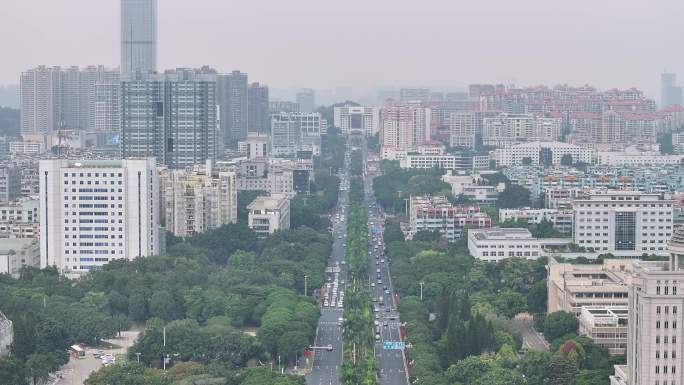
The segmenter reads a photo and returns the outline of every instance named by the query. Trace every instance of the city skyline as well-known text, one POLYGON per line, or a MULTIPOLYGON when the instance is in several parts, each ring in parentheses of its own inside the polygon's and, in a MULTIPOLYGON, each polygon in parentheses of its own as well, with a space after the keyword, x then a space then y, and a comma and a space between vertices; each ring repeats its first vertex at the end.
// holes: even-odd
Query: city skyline
MULTIPOLYGON (((568 83, 574 85, 590 84, 600 88, 641 88, 652 98, 658 99, 660 72, 683 72, 684 53, 676 49, 678 21, 684 13, 684 3, 666 0, 655 4, 608 1, 599 6, 584 0, 571 5, 547 4, 532 0, 519 1, 514 4, 500 1, 495 5, 461 5, 431 0, 420 10, 412 6, 381 1, 365 4, 352 0, 342 5, 319 4, 309 1, 286 5, 271 1, 260 4, 241 4, 228 7, 216 0, 201 0, 199 6, 187 8, 180 0, 167 0, 159 5, 159 28, 158 69, 211 65, 223 73, 238 69, 274 88, 305 87, 318 88, 353 87, 355 91, 368 87, 401 86, 465 87, 468 83, 487 82, 527 85, 568 83), (297 55, 292 54, 292 46, 302 47, 297 55), (452 55, 443 47, 454 47, 452 55), (225 45, 231 49, 215 49, 225 45)), ((120 12, 118 0, 91 4, 84 0, 71 0, 63 7, 41 7, 42 0, 7 3, 5 15, 33 14, 31 20, 3 17, 0 32, 6 36, 22 36, 22 40, 6 39, 11 56, 0 72, 0 84, 17 84, 20 71, 40 65, 119 65, 120 12)))

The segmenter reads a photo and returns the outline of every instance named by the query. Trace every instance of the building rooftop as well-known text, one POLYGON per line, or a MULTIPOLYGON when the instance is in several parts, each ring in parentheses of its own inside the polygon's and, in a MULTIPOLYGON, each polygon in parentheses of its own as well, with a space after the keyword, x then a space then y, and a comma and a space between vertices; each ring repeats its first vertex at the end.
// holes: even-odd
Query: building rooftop
POLYGON ((528 229, 524 228, 490 228, 486 229, 475 229, 469 230, 477 240, 501 240, 524 239, 534 239, 531 233, 528 229))
POLYGON ((25 247, 37 242, 37 238, 0 238, 0 254, 6 254, 12 250, 16 251, 20 250, 25 247))
POLYGON ((254 199, 247 207, 248 210, 274 210, 279 209, 282 205, 284 201, 287 201, 287 197, 283 195, 276 194, 269 196, 261 196, 254 199))

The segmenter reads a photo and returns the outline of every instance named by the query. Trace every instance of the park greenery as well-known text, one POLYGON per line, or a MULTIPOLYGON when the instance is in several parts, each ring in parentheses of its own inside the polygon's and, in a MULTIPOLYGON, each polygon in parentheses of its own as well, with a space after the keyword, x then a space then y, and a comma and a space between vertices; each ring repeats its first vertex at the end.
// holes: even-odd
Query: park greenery
POLYGON ((611 357, 606 350, 577 335, 577 319, 572 315, 563 312, 546 315, 546 275, 544 258, 536 261, 517 258, 510 258, 494 263, 476 260, 468 254, 465 242, 450 244, 439 238, 438 234, 417 234, 412 241, 405 241, 396 221, 386 221, 385 230, 388 256, 391 260, 395 287, 401 295, 399 305, 402 321, 406 323, 407 341, 412 346, 407 351, 412 382, 416 384, 443 385, 492 385, 517 384, 540 385, 544 384, 579 385, 608 384, 613 364, 622 362, 623 357, 611 357), (522 324, 514 318, 521 313, 533 314, 539 320, 540 328, 550 343, 550 350, 522 350, 522 324))
POLYGON ((363 172, 364 165, 363 164, 363 156, 361 150, 358 149, 351 152, 350 161, 350 169, 351 175, 356 176, 361 176, 363 172))
POLYGON ((314 336, 319 310, 312 297, 304 297, 304 275, 309 276, 309 288, 321 287, 332 241, 326 229, 321 232, 305 227, 279 232, 261 241, 246 226, 233 224, 182 240, 173 238, 166 256, 115 261, 77 281, 69 281, 53 269, 24 269, 18 279, 0 276, 0 307, 15 324, 15 339, 12 358, 0 360, 0 378, 44 378, 67 360, 66 350, 71 344, 82 343, 93 346, 136 323, 147 323, 137 342, 130 350, 130 359, 140 352, 140 361, 150 367, 161 367, 164 355, 169 354, 178 362, 193 361, 205 366, 216 365, 235 371, 245 368, 249 362, 274 362, 279 356, 283 365, 294 362, 309 345, 314 336), (255 337, 243 332, 250 329, 258 330, 255 337), (166 332, 166 346, 162 346, 164 328, 166 332))
POLYGON ((236 372, 217 365, 204 365, 191 361, 176 364, 165 372, 156 368, 150 368, 142 364, 132 362, 106 367, 96 372, 85 381, 85 385, 195 385, 199 384, 208 385, 304 385, 306 381, 301 377, 286 375, 282 375, 265 368, 253 368, 236 372))

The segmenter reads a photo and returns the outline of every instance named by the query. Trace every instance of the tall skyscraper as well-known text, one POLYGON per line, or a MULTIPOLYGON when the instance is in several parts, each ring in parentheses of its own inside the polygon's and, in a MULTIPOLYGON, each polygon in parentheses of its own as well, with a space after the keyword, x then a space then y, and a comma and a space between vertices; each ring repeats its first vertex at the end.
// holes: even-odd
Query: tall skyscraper
POLYGON ((71 277, 77 277, 93 269, 99 268, 114 260, 151 256, 161 253, 159 227, 158 178, 153 159, 108 160, 55 160, 40 160, 40 245, 41 267, 55 266, 63 273, 71 277))
POLYGON ((249 132, 269 133, 270 129, 269 96, 269 91, 267 86, 257 83, 253 83, 249 86, 248 93, 248 122, 249 132))
MULTIPOLYGON (((107 69, 102 66, 90 66, 85 68, 73 67, 68 68, 40 66, 26 71, 21 74, 21 133, 47 133, 58 129, 62 118, 66 127, 70 129, 93 129, 97 127, 97 90, 100 85, 118 83, 119 75, 118 70, 107 69)), ((114 104, 107 108, 114 109, 119 108, 114 104)))
POLYGON ((157 65, 157 0, 121 0, 121 72, 123 76, 128 76, 138 71, 145 73, 156 71, 157 65))
POLYGON ((314 112, 315 106, 315 91, 311 89, 300 89, 296 95, 296 101, 299 106, 299 111, 303 113, 310 113, 314 112))
POLYGON ((239 71, 234 71, 230 74, 222 74, 217 76, 217 84, 218 102, 220 114, 220 130, 223 140, 223 144, 229 147, 236 148, 238 142, 245 140, 248 130, 248 75, 239 71))
POLYGON ((208 160, 215 160, 217 151, 216 75, 198 70, 186 69, 179 69, 161 74, 146 74, 138 73, 122 81, 122 157, 156 157, 158 164, 164 164, 172 168, 182 168, 204 163, 208 160))
POLYGON ((676 74, 672 73, 662 73, 661 76, 661 103, 660 107, 664 109, 673 105, 682 105, 682 87, 677 86, 676 79, 676 74))

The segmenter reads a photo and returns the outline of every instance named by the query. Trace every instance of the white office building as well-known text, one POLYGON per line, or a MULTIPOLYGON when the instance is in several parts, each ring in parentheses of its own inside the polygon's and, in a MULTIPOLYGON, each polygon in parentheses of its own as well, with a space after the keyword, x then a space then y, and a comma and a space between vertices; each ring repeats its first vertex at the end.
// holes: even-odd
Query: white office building
POLYGON ((290 228, 290 202, 287 196, 278 194, 265 197, 258 197, 247 206, 248 214, 248 226, 260 236, 266 236, 280 230, 286 230, 290 228))
POLYGON ((270 155, 270 137, 268 134, 259 132, 249 132, 245 141, 240 143, 244 143, 244 150, 239 152, 246 154, 247 158, 251 160, 259 158, 268 158, 270 155))
POLYGON ((159 227, 159 190, 157 173, 154 158, 111 160, 41 160, 39 168, 40 182, 40 245, 41 267, 55 266, 68 277, 77 277, 117 259, 131 259, 159 254, 161 250, 159 227))
POLYGON ((471 255, 476 258, 492 262, 496 262, 506 258, 515 257, 530 259, 536 259, 541 256, 542 246, 542 242, 538 239, 533 237, 529 230, 525 228, 485 228, 483 229, 470 229, 468 232, 468 248, 471 255))
POLYGON ((532 142, 528 143, 523 143, 504 148, 499 148, 494 151, 494 158, 499 166, 514 166, 523 165, 527 160, 533 165, 560 165, 564 157, 572 157, 573 163, 581 162, 590 163, 592 159, 592 154, 590 149, 584 147, 562 142, 532 142))
POLYGON ((347 134, 353 133, 371 136, 379 132, 380 126, 380 110, 376 107, 352 106, 334 107, 334 125, 341 130, 342 133, 347 134))
POLYGON ((684 383, 684 352, 682 348, 683 335, 684 291, 684 272, 682 263, 684 262, 684 233, 680 230, 675 234, 668 246, 669 262, 635 262, 635 276, 629 291, 627 365, 615 365, 615 375, 610 377, 611 385, 653 385, 678 385, 684 383))
POLYGON ((681 165, 684 158, 684 155, 662 155, 657 152, 645 152, 641 153, 627 152, 597 152, 597 164, 615 166, 619 166, 662 165, 681 165))
POLYGON ((618 255, 666 254, 667 244, 673 233, 673 200, 665 199, 662 195, 629 191, 608 190, 592 192, 585 198, 575 200, 573 207, 575 219, 574 230, 574 240, 577 245, 597 252, 612 253, 618 255))

